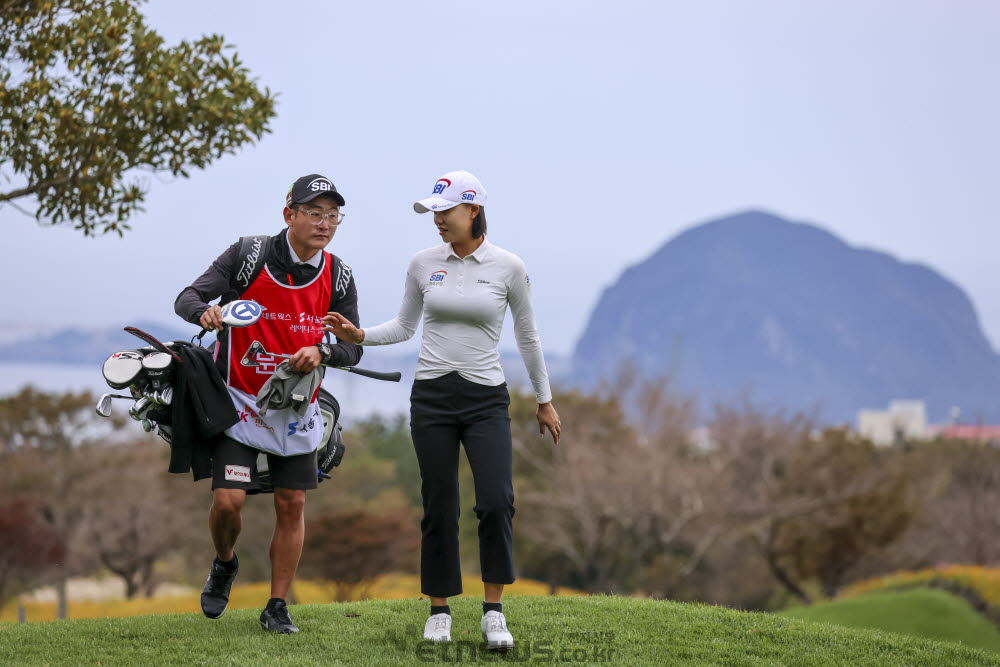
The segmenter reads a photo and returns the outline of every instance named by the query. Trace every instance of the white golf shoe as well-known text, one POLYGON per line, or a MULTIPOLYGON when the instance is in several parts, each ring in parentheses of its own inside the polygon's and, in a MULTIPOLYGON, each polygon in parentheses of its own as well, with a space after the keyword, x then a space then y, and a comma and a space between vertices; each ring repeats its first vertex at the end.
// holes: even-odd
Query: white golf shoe
POLYGON ((506 620, 502 612, 490 611, 484 614, 481 621, 482 637, 487 643, 488 649, 504 650, 513 648, 514 644, 514 640, 506 625, 506 620))
POLYGON ((424 634, 424 639, 440 643, 451 643, 451 638, 450 632, 452 619, 450 615, 445 613, 430 615, 425 625, 424 634))

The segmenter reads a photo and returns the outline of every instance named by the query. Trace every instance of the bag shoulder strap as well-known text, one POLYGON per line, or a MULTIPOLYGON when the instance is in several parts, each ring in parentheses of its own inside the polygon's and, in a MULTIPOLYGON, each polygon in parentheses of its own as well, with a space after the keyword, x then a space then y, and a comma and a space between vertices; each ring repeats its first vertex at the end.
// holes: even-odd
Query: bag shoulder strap
POLYGON ((332 253, 328 253, 331 260, 331 280, 333 292, 338 299, 346 296, 349 283, 352 276, 352 269, 341 259, 332 253))
POLYGON ((222 301, 227 302, 239 299, 242 295, 258 277, 264 268, 271 237, 266 235, 241 236, 239 251, 237 257, 238 267, 230 281, 231 293, 225 296, 233 297, 222 301))

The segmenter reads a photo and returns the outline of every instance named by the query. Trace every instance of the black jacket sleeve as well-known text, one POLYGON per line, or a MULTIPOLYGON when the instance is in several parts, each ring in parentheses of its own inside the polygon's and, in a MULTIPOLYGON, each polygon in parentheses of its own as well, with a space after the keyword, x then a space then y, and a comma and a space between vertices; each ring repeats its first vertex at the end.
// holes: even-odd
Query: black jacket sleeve
MULTIPOLYGON (((342 262, 338 262, 339 266, 332 272, 333 288, 329 310, 339 313, 352 322, 356 327, 360 327, 360 322, 358 310, 358 298, 356 286, 353 275, 349 267, 342 262), (337 289, 337 281, 346 279, 347 284, 342 297, 337 289)), ((325 364, 336 366, 356 366, 360 361, 363 353, 361 346, 335 339, 337 343, 332 346, 330 360, 323 359, 325 364)))
POLYGON ((201 316, 208 307, 210 302, 221 296, 230 289, 231 279, 237 263, 237 256, 239 252, 239 240, 219 256, 206 271, 189 286, 183 289, 177 297, 174 304, 175 312, 187 322, 198 324, 201 316))

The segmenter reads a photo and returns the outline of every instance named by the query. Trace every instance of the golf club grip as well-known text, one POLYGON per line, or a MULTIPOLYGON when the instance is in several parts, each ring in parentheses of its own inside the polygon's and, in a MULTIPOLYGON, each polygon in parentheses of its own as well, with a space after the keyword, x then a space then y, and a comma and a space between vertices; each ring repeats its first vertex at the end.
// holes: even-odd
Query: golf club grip
POLYGON ((400 372, 381 372, 369 370, 361 368, 351 367, 336 367, 342 370, 374 379, 392 382, 399 382, 402 376, 400 372))

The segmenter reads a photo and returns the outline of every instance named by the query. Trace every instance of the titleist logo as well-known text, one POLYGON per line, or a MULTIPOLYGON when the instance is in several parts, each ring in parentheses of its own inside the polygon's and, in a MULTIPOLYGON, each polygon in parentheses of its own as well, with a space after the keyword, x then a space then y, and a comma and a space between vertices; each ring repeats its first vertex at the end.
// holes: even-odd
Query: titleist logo
POLYGON ((261 239, 256 239, 253 243, 252 249, 246 256, 237 275, 237 279, 243 287, 249 287, 250 279, 253 273, 260 254, 261 246, 261 239))
POLYGON ((338 293, 345 294, 347 290, 352 273, 351 269, 348 265, 341 263, 336 282, 336 289, 338 293))

